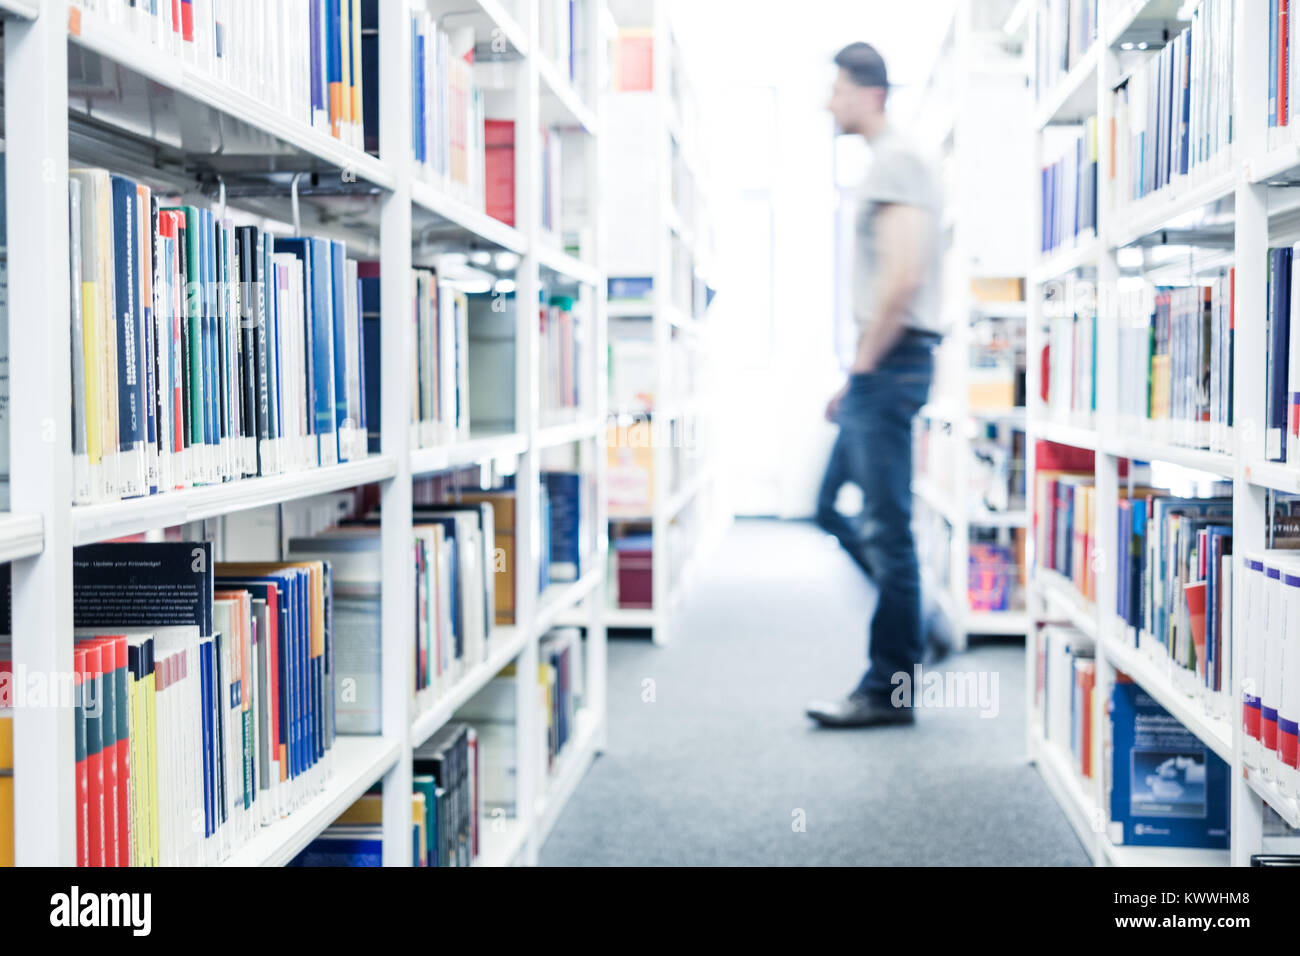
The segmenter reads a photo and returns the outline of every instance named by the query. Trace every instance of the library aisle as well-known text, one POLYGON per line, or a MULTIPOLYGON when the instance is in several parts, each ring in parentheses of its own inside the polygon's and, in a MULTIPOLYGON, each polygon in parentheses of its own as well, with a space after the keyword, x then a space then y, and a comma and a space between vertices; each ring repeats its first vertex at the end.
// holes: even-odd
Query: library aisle
POLYGON ((868 732, 817 730, 802 712, 807 699, 849 689, 863 667, 863 623, 875 598, 871 588, 835 541, 807 522, 738 521, 708 561, 674 620, 674 643, 666 649, 622 640, 610 646, 608 666, 609 744, 561 815, 539 857, 542 866, 668 865, 673 866, 1083 866, 1091 863, 1039 775, 1024 761, 1024 651, 1015 643, 985 643, 944 663, 952 668, 998 675, 996 716, 982 717, 977 709, 923 712, 915 725, 868 732), (807 830, 796 830, 801 810, 807 830))

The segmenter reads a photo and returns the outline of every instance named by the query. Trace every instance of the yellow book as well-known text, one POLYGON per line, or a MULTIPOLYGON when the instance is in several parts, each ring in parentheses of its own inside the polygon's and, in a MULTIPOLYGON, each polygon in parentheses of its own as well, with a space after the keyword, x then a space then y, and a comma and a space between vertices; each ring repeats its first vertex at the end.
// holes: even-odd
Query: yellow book
POLYGON ((0 867, 12 867, 15 863, 15 821, 14 798, 13 757, 13 722, 12 709, 0 707, 0 867))
POLYGON ((93 472, 102 465, 104 438, 103 428, 102 333, 100 326, 99 277, 96 215, 101 198, 98 187, 98 178, 102 171, 73 169, 68 174, 80 182, 82 192, 80 230, 81 257, 82 261, 81 278, 83 371, 85 382, 85 408, 78 411, 85 419, 88 459, 93 472))
POLYGON ((359 798, 334 821, 338 824, 381 825, 383 821, 382 804, 382 794, 376 793, 365 793, 359 798))
POLYGON ((150 669, 143 680, 143 708, 147 734, 144 741, 148 794, 147 815, 145 831, 147 839, 147 865, 156 867, 159 863, 158 766, 157 747, 156 682, 154 670, 150 669))
POLYGON ((427 867, 427 816, 425 795, 416 791, 412 798, 413 823, 416 831, 415 840, 418 856, 413 862, 416 866, 427 867))

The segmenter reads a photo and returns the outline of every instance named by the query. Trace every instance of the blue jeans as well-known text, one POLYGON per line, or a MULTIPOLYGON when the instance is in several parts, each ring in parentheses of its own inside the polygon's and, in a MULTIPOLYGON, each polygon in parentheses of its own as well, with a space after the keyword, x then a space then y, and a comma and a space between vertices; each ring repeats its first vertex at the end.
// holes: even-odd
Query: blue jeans
POLYGON ((894 686, 892 676, 901 671, 910 676, 924 654, 919 565, 912 530, 912 420, 927 399, 933 375, 933 348, 938 339, 918 333, 906 333, 873 373, 852 375, 838 413, 839 432, 818 495, 816 523, 835 536, 878 589, 879 600, 869 627, 868 654, 870 665, 856 691, 887 700, 894 686), (861 488, 864 509, 856 519, 846 517, 834 508, 838 492, 846 482, 861 488))

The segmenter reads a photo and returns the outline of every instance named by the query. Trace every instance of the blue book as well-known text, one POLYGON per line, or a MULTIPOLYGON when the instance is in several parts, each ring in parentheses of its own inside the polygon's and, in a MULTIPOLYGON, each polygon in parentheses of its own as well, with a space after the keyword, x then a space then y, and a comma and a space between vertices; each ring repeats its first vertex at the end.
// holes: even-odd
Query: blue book
POLYGON ((550 581, 576 581, 581 575, 581 538, 582 512, 581 503, 583 487, 582 474, 575 472, 548 471, 541 474, 550 504, 550 581))
POLYGON ((309 24, 310 96, 312 112, 309 122, 317 125, 321 111, 328 112, 323 84, 320 57, 322 31, 324 27, 321 21, 322 7, 319 0, 309 0, 309 24))
MULTIPOLYGON (((356 333, 359 350, 357 365, 359 380, 359 393, 361 397, 361 406, 358 411, 359 417, 358 426, 362 434, 369 438, 369 420, 367 414, 368 379, 366 369, 368 355, 365 318, 363 304, 363 281, 360 275, 360 263, 358 263, 358 275, 355 292, 357 307, 355 319, 357 326, 356 333)), ((375 345, 375 351, 378 352, 379 346, 375 345)))
POLYGON ((361 4, 361 60, 364 151, 378 156, 379 144, 378 120, 379 114, 379 91, 378 68, 379 60, 378 3, 364 0, 361 4))
POLYGON ((143 348, 144 332, 138 292, 140 262, 137 183, 114 174, 111 179, 114 271, 114 290, 118 387, 119 471, 122 497, 146 494, 144 459, 146 435, 146 400, 143 370, 143 348))
POLYGON ((547 487, 544 483, 539 485, 539 493, 538 506, 540 537, 539 546, 539 593, 545 590, 551 581, 550 560, 551 549, 550 544, 551 525, 550 510, 550 503, 547 487))
POLYGON ((210 636, 205 636, 200 645, 201 709, 201 718, 203 742, 203 754, 205 837, 210 837, 215 831, 215 760, 213 711, 213 643, 210 636))
POLYGON ((264 285, 262 295, 266 323, 267 363, 267 438, 277 442, 283 434, 282 415, 280 404, 281 389, 279 343, 280 337, 278 303, 279 280, 278 273, 273 260, 275 243, 272 238, 263 233, 259 235, 259 247, 263 265, 264 285))
POLYGON ((427 96, 428 92, 423 81, 426 68, 427 44, 425 35, 420 35, 417 42, 416 57, 416 79, 418 95, 416 99, 415 132, 415 141, 418 145, 417 160, 426 163, 429 159, 428 143, 426 137, 427 96))
MULTIPOLYGON (((201 298, 202 320, 202 367, 205 401, 204 442, 212 449, 217 449, 220 443, 220 401, 221 391, 218 379, 220 364, 218 334, 214 219, 210 210, 200 209, 200 262, 202 290, 201 298)), ((216 480, 216 474, 209 476, 216 480)))
POLYGON ((306 846, 287 866, 295 867, 382 867, 382 830, 370 827, 337 826, 326 831, 306 846))
MULTIPOLYGON (((347 321, 345 276, 346 272, 346 247, 340 240, 327 243, 330 253, 331 275, 333 394, 333 419, 336 437, 349 422, 347 370, 346 362, 347 344, 347 321)), ((336 445, 338 460, 344 460, 343 449, 336 445)))
POLYGON ((363 390, 368 441, 368 448, 371 453, 378 453, 381 448, 381 332, 380 309, 380 277, 377 268, 372 268, 370 264, 363 263, 359 269, 359 297, 364 347, 364 358, 363 367, 365 371, 363 390))
POLYGON ((1229 766, 1136 684, 1122 678, 1114 683, 1111 698, 1112 743, 1111 838, 1116 844, 1131 845, 1227 848, 1229 833, 1229 766))
POLYGON ((1292 250, 1288 247, 1270 249, 1269 297, 1267 322, 1266 403, 1266 459, 1272 461, 1285 461, 1288 414, 1287 387, 1289 372, 1289 323, 1290 315, 1292 250))

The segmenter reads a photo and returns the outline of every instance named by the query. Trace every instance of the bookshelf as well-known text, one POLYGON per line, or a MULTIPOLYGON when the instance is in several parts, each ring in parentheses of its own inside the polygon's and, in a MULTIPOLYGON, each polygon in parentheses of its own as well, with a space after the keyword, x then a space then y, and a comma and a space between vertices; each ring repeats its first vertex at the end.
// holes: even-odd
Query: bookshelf
POLYGON ((606 114, 609 131, 604 163, 611 224, 607 261, 610 282, 609 327, 612 361, 611 384, 617 398, 624 395, 633 376, 654 397, 649 402, 611 405, 611 424, 650 429, 650 462, 620 463, 620 470, 652 475, 651 492, 640 508, 611 510, 610 542, 625 534, 650 532, 650 606, 622 607, 617 596, 617 555, 610 566, 607 626, 649 631, 656 645, 669 642, 671 612, 690 585, 699 559, 716 542, 727 523, 718 496, 714 405, 709 377, 717 346, 708 315, 712 250, 708 167, 703 163, 704 137, 689 64, 678 41, 666 0, 615 0, 605 25, 616 77, 607 96, 606 114), (626 356, 628 348, 638 348, 635 370, 626 356))
MULTIPOLYGON (((1285 184, 1294 184, 1300 171, 1293 126, 1270 129, 1267 122, 1269 5, 1240 0, 1232 4, 1232 143, 1185 174, 1134 201, 1117 197, 1105 163, 1114 147, 1112 94, 1144 51, 1156 51, 1181 30, 1197 5, 1145 0, 1101 0, 1096 37, 1087 53, 1053 88, 1042 91, 1036 108, 1035 169, 1046 166, 1057 127, 1077 126, 1085 117, 1096 115, 1098 144, 1097 228, 1043 255, 1035 236, 1029 290, 1029 395, 1039 394, 1039 365, 1049 298, 1082 282, 1098 290, 1095 407, 1093 415, 1053 413, 1035 401, 1029 410, 1029 447, 1041 439, 1095 452, 1095 554, 1117 554, 1116 508, 1127 479, 1122 470, 1124 460, 1181 468, 1200 481, 1231 480, 1233 549, 1236 554, 1264 547, 1269 491, 1300 491, 1295 468, 1264 461, 1263 436, 1239 423, 1264 421, 1265 318, 1268 271, 1266 248, 1289 236, 1285 184), (1122 418, 1118 406, 1121 315, 1104 294, 1132 275, 1183 284, 1229 265, 1235 267, 1234 428, 1222 450, 1178 444, 1152 422, 1122 418)), ((1035 713, 1027 729, 1027 750, 1094 861, 1100 865, 1246 865, 1265 843, 1269 806, 1292 828, 1300 821, 1295 805, 1270 783, 1246 772, 1238 686, 1230 689, 1227 715, 1180 682, 1167 655, 1131 644, 1115 611, 1119 584, 1115 561, 1095 561, 1095 602, 1084 599, 1069 578, 1037 566, 1030 538, 1030 613, 1026 662, 1028 686, 1036 685, 1035 632, 1040 622, 1065 622, 1094 640, 1098 697, 1104 707, 1118 670, 1124 672, 1230 767, 1230 848, 1226 851, 1115 845, 1106 833, 1105 755, 1090 781, 1073 768, 1065 751, 1044 739, 1035 713)), ((1234 580, 1233 635, 1243 633, 1240 587, 1234 580)), ((1241 640, 1232 640, 1233 674, 1242 674, 1241 640)), ((1028 481, 1033 488, 1035 461, 1031 453, 1028 481)))
POLYGON ((1026 306, 1023 300, 1027 261, 1022 252, 1033 214, 1019 184, 1029 174, 1030 106, 1018 44, 1003 33, 993 4, 957 3, 938 26, 942 38, 912 121, 921 132, 921 145, 935 157, 943 181, 945 208, 941 231, 943 247, 943 305, 950 329, 935 356, 935 383, 917 422, 918 460, 912 491, 920 504, 918 535, 926 582, 949 617, 959 648, 973 636, 1022 634, 1024 627, 1023 564, 1014 558, 1027 521, 1023 503, 1007 499, 998 511, 975 499, 976 463, 969 442, 983 431, 997 430, 996 444, 1006 447, 1007 483, 1016 467, 1010 432, 1024 429, 1025 411, 1016 394, 1018 344, 1022 348, 1026 306), (1006 580, 1006 599, 972 603, 971 536, 1009 550, 1012 559, 993 580, 1006 580), (976 351, 997 363, 994 373, 972 367, 976 351))
MULTIPOLYGON (((603 583, 606 560, 603 431, 606 414, 604 211, 597 165, 606 67, 603 46, 592 41, 574 52, 583 63, 576 82, 549 57, 539 37, 542 0, 410 0, 379 3, 379 152, 371 156, 164 52, 103 13, 107 3, 80 5, 64 0, 6 0, 0 7, 4 23, 5 188, 11 236, 21 223, 23 241, 8 243, 9 313, 34 319, 9 325, 11 513, 0 516, 0 560, 11 563, 15 667, 51 675, 72 671, 72 549, 77 545, 140 533, 156 541, 163 529, 274 508, 278 517, 330 492, 377 484, 381 501, 381 734, 338 737, 326 786, 291 814, 262 829, 226 865, 283 865, 376 782, 383 785, 383 860, 386 865, 411 865, 411 753, 508 664, 536 675, 541 636, 564 614, 578 614, 586 629, 586 698, 575 732, 554 774, 539 762, 535 740, 544 732, 536 680, 517 681, 517 816, 484 821, 481 865, 534 864, 542 841, 605 739, 605 605, 585 599, 603 583), (97 164, 153 185, 300 232, 345 239, 351 254, 380 260, 381 453, 343 464, 109 503, 72 506, 70 442, 70 427, 68 167, 97 164), (517 308, 514 427, 473 432, 467 440, 413 450, 410 439, 410 268, 451 252, 495 255, 521 302, 536 302, 544 290, 570 290, 591 320, 590 402, 573 421, 542 426, 537 397, 542 375, 537 311, 517 308), (412 480, 466 466, 513 474, 518 492, 515 626, 492 628, 488 658, 433 701, 412 697, 412 480), (509 226, 419 175, 411 158, 411 9, 474 26, 478 37, 504 42, 509 55, 475 66, 496 109, 516 120, 516 225, 509 226), (537 500, 544 458, 570 447, 597 490, 593 558, 578 581, 537 590, 540 533, 537 500), (576 137, 574 157, 588 219, 580 248, 568 248, 542 225, 541 129, 546 126, 576 137), (102 101, 70 93, 70 62, 114 76, 119 97, 102 101), (220 132, 220 150, 195 141, 195 131, 220 132)), ((16 708, 14 719, 16 858, 18 865, 72 865, 75 855, 72 711, 53 708, 16 708)), ((604 0, 580 0, 575 9, 581 35, 594 39, 603 25, 604 0)))

